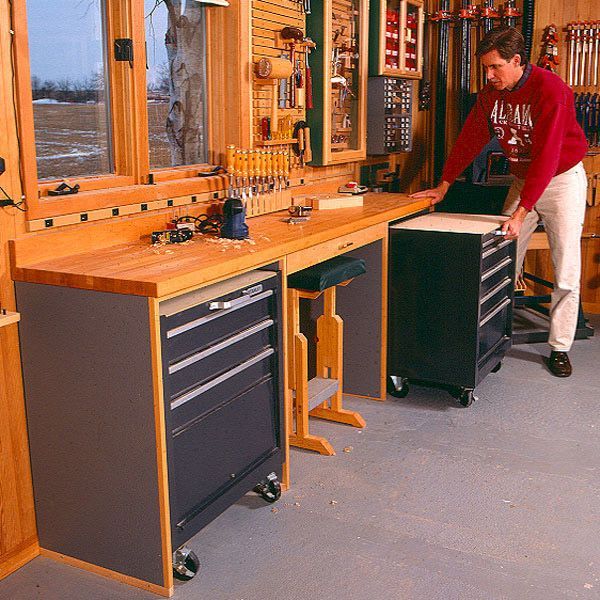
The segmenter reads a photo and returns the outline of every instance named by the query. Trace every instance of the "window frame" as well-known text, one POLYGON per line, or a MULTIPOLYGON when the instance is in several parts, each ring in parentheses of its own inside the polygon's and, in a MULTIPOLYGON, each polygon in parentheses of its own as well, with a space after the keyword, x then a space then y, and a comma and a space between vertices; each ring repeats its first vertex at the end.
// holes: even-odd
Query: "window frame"
MULTIPOLYGON (((145 49, 144 3, 137 0, 106 0, 106 18, 112 123, 111 127, 115 174, 74 177, 39 181, 37 175, 37 168, 27 26, 26 0, 13 0, 13 8, 16 98, 24 197, 26 201, 28 221, 68 214, 225 189, 227 183, 224 176, 198 177, 198 172, 206 168, 206 163, 150 170, 149 157, 145 49), (134 57, 132 66, 127 62, 116 62, 112 56, 112 40, 118 38, 132 38, 134 57), (81 186, 78 194, 64 196, 48 196, 46 192, 64 181, 81 186), (148 174, 153 174, 154 185, 148 185, 148 174)), ((251 47, 250 30, 251 0, 233 0, 228 8, 206 7, 206 34, 207 86, 206 92, 208 158, 211 164, 223 164, 226 143, 249 147, 251 143, 251 47), (225 110, 218 98, 234 98, 236 102, 225 110)))

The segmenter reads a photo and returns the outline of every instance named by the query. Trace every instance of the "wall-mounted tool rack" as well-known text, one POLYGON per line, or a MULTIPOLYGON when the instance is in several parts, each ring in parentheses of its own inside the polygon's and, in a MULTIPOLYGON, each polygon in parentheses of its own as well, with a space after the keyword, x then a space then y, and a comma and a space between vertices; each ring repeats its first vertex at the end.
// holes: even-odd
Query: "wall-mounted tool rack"
POLYGON ((370 76, 385 75, 399 77, 420 79, 422 75, 424 9, 422 0, 374 0, 371 5, 369 29, 370 41, 369 64, 369 72, 370 76))
POLYGON ((277 78, 273 94, 273 79, 257 77, 256 66, 261 59, 276 62, 285 61, 289 63, 293 75, 305 80, 305 46, 303 42, 293 44, 294 61, 291 61, 291 49, 289 40, 281 37, 282 28, 291 28, 304 31, 305 27, 303 7, 300 3, 289 0, 281 0, 275 4, 261 0, 254 0, 252 4, 252 53, 254 65, 253 84, 253 141, 256 146, 274 146, 290 144, 295 141, 291 138, 288 122, 292 122, 292 128, 295 121, 304 119, 304 101, 292 101, 290 94, 290 76, 277 78), (273 122, 274 111, 278 122, 273 122), (268 119, 268 128, 264 125, 268 119), (273 106, 274 99, 277 105, 273 106))
POLYGON ((313 132, 313 165, 324 165, 365 159, 366 155, 366 104, 368 25, 368 0, 320 0, 313 3, 311 15, 307 15, 307 32, 317 45, 311 57, 311 67, 313 78, 314 109, 307 112, 307 120, 313 132))

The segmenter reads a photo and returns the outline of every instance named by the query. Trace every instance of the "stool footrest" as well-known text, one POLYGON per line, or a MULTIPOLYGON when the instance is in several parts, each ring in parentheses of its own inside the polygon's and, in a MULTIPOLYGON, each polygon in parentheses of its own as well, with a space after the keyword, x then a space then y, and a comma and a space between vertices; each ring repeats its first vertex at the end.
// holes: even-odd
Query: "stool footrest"
POLYGON ((331 379, 316 377, 308 381, 308 404, 309 410, 311 410, 318 406, 335 394, 339 387, 339 381, 336 379, 331 379))

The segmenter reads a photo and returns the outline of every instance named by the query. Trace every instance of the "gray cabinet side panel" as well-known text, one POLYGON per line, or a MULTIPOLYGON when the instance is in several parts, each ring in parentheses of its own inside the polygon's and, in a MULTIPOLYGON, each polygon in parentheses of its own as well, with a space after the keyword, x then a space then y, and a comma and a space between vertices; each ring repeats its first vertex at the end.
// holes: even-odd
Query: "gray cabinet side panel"
MULTIPOLYGON (((382 348, 382 241, 376 241, 372 243, 347 253, 345 255, 365 260, 367 272, 354 279, 348 286, 338 286, 336 291, 337 303, 337 312, 344 321, 343 362, 343 389, 345 393, 375 397, 380 397, 382 348)), ((301 299, 300 304, 301 331, 307 338, 309 349, 309 378, 315 377, 316 371, 316 321, 323 312, 323 296, 315 300, 301 299)))
POLYGON ((22 315, 20 330, 37 523, 41 547, 163 586, 161 532, 159 510, 148 305, 146 298, 44 285, 18 283, 17 288, 18 307, 22 315))
POLYGON ((377 241, 347 253, 347 256, 364 259, 366 264, 366 273, 356 278, 347 287, 337 286, 337 311, 344 321, 344 372, 343 389, 346 393, 376 397, 380 397, 381 387, 382 344, 382 241, 377 241))

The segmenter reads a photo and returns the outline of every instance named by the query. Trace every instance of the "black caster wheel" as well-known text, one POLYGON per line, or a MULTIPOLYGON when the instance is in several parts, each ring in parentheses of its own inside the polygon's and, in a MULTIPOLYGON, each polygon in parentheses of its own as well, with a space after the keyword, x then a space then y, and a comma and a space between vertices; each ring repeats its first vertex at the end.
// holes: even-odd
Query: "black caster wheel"
POLYGON ((396 398, 404 398, 408 395, 409 391, 409 383, 408 378, 389 375, 387 381, 388 381, 387 390, 390 395, 396 398))
POLYGON ((189 581, 195 576, 199 569, 199 560, 196 554, 187 547, 183 546, 175 551, 173 555, 173 574, 175 578, 181 581, 189 581))
POLYGON ((474 394, 474 390, 470 389, 463 389, 459 397, 459 402, 463 407, 467 407, 471 405, 474 401, 478 399, 474 394))
POLYGON ((277 501, 281 496, 281 485, 275 473, 272 473, 267 476, 266 480, 258 484, 254 489, 255 492, 261 495, 266 502, 273 503, 277 501))
POLYGON ((492 373, 496 373, 500 370, 502 366, 502 362, 499 362, 491 371, 492 373))

